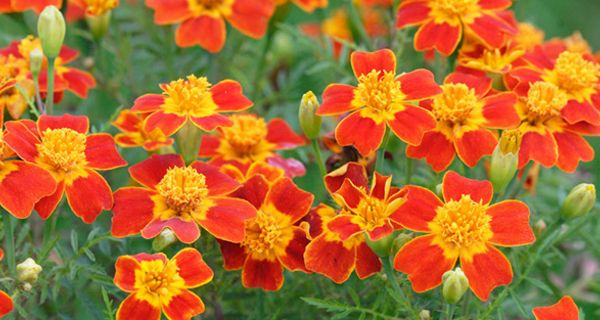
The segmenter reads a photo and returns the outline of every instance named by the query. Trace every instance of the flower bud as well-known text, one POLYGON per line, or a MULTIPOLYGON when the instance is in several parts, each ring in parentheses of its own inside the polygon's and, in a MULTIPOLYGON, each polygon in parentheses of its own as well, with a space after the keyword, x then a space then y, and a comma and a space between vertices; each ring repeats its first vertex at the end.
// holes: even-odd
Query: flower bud
POLYGON ((426 309, 422 310, 421 310, 419 314, 419 320, 431 320, 431 314, 429 310, 424 310, 426 309))
POLYGON ((594 206, 596 201, 596 193, 595 188, 593 184, 587 184, 583 183, 574 187, 565 199, 561 207, 561 215, 566 219, 570 219, 582 216, 590 212, 594 206))
POLYGON ((22 289, 27 292, 31 291, 32 289, 32 287, 31 283, 27 282, 22 285, 22 289))
POLYGON ((519 148, 522 137, 522 133, 518 130, 508 130, 504 131, 497 146, 492 153, 490 167, 489 176, 494 188, 494 191, 499 192, 503 191, 513 178, 517 171, 518 167, 518 158, 519 148))
POLYGON ((540 235, 544 233, 547 228, 547 225, 543 219, 539 219, 534 223, 533 228, 534 233, 539 236, 540 235))
POLYGON ((34 48, 36 49, 31 50, 29 58, 30 64, 30 69, 32 74, 34 75, 38 75, 41 69, 43 63, 44 55, 42 51, 38 48, 34 48))
POLYGON ((109 27, 111 16, 111 11, 107 11, 100 15, 86 15, 85 18, 89 28, 95 40, 98 41, 103 38, 103 37, 107 32, 109 27))
POLYGON ((380 257, 387 257, 390 255, 392 246, 395 239, 395 235, 396 234, 392 233, 376 241, 370 239, 368 235, 365 236, 366 242, 367 244, 376 255, 380 257))
POLYGON ((319 106, 319 103, 317 98, 312 91, 310 91, 303 95, 300 106, 299 111, 299 122, 302 129, 306 136, 311 139, 314 139, 318 137, 320 132, 322 119, 321 117, 316 115, 316 111, 319 106))
POLYGON ((443 198, 443 184, 441 183, 436 185, 435 192, 438 196, 438 197, 443 198))
POLYGON ((414 238, 411 235, 402 233, 396 236, 391 247, 390 252, 393 254, 397 253, 403 246, 411 240, 414 238))
POLYGON ((57 7, 51 5, 45 7, 38 19, 38 35, 41 41, 44 54, 49 58, 53 58, 57 57, 61 49, 64 39, 66 31, 65 21, 63 15, 57 7))
POLYGON ((443 275, 443 285, 442 292, 443 296, 447 303, 454 304, 458 302, 466 292, 469 287, 469 283, 467 278, 464 273, 459 267, 454 270, 448 271, 443 275))
POLYGON ((167 228, 166 228, 153 240, 152 245, 153 250, 157 252, 161 251, 172 244, 176 242, 177 240, 174 233, 171 229, 167 228))
POLYGON ((17 275, 17 279, 21 282, 31 283, 35 283, 37 281, 39 273, 42 271, 42 267, 35 262, 32 258, 27 258, 26 260, 16 266, 17 275))

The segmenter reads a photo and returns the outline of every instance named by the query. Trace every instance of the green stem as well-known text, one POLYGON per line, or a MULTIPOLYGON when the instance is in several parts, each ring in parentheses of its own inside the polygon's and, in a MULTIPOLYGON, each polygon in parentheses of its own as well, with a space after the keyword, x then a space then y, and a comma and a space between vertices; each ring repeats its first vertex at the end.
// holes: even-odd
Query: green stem
POLYGON ((445 317, 447 320, 451 320, 454 318, 455 304, 447 304, 446 310, 445 313, 445 317))
POLYGON ((382 143, 379 150, 377 152, 377 156, 375 160, 376 161, 375 166, 375 171, 380 172, 382 172, 383 167, 385 160, 385 153, 390 137, 390 130, 386 130, 382 143))
POLYGON ((50 115, 53 113, 54 99, 54 70, 55 58, 50 58, 49 56, 48 61, 47 74, 47 86, 46 109, 46 114, 50 115))
POLYGON ((411 182, 413 172, 414 162, 412 158, 406 157, 406 176, 405 185, 409 185, 411 182))
POLYGON ((45 112, 45 106, 42 100, 40 91, 39 82, 39 72, 35 74, 34 73, 33 77, 35 93, 35 98, 37 106, 38 109, 40 114, 44 114, 45 112))
POLYGON ((409 299, 406 295, 404 291, 400 286, 397 281, 396 276, 392 267, 391 259, 388 257, 381 258, 384 270, 388 280, 391 284, 393 290, 401 297, 397 298, 392 296, 398 303, 402 304, 404 308, 408 311, 412 318, 419 319, 419 311, 414 308, 413 307, 409 299))
POLYGON ((361 19, 355 3, 353 1, 349 1, 348 8, 349 16, 351 25, 361 42, 366 46, 369 51, 373 50, 371 42, 369 37, 366 31, 363 23, 361 19))
POLYGON ((318 166, 320 171, 321 177, 324 177, 327 173, 323 159, 320 147, 317 139, 311 139, 311 142, 318 166))
POLYGON ((14 233, 16 225, 16 220, 13 216, 9 214, 4 214, 6 224, 5 229, 5 244, 7 261, 9 269, 9 273, 12 277, 16 276, 16 266, 15 243, 15 238, 14 233))

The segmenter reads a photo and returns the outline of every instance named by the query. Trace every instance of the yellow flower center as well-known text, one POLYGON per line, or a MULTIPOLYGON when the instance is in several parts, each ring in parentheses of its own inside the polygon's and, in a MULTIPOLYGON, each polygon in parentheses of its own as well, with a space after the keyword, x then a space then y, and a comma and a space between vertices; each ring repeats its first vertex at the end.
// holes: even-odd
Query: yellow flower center
POLYGON ((206 183, 206 179, 204 175, 198 172, 192 167, 174 167, 169 169, 158 184, 156 188, 158 192, 164 199, 169 210, 164 218, 169 218, 174 215, 180 216, 185 219, 191 219, 193 214, 200 210, 204 201, 208 195, 208 189, 206 183))
POLYGON ((247 253, 251 254, 255 259, 262 260, 267 259, 271 261, 275 260, 279 256, 284 255, 287 245, 293 237, 293 228, 289 217, 278 212, 272 206, 258 210, 256 217, 246 223, 246 234, 245 238, 241 244, 245 249, 247 253))
POLYGON ((518 104, 519 108, 517 109, 523 122, 521 128, 524 132, 531 131, 535 131, 545 135, 546 129, 553 131, 560 131, 563 125, 562 119, 560 116, 561 111, 566 105, 568 101, 568 95, 558 87, 552 83, 542 81, 531 84, 528 95, 524 102, 518 104))
POLYGON ((512 50, 508 51, 496 48, 494 49, 489 49, 485 48, 479 58, 474 58, 466 56, 459 57, 461 64, 465 65, 465 66, 480 70, 496 73, 502 73, 508 71, 508 70, 513 62, 524 54, 524 50, 512 50))
POLYGON ((118 0, 85 0, 86 8, 86 14, 94 16, 99 16, 117 7, 119 2, 118 0))
POLYGON ((443 248, 446 257, 456 257, 460 256, 469 260, 474 255, 482 252, 486 250, 485 245, 493 236, 490 224, 491 217, 486 213, 488 206, 481 203, 473 201, 469 195, 463 195, 459 201, 451 200, 444 205, 436 209, 436 215, 432 221, 428 225, 435 237, 434 242, 443 248))
POLYGON ((434 18, 437 23, 446 22, 454 25, 459 24, 461 20, 466 23, 471 23, 474 19, 480 15, 480 8, 478 4, 479 0, 432 0, 430 3, 431 9, 430 16, 434 17, 434 18))
POLYGON ((441 86, 443 93, 435 97, 432 104, 432 112, 438 122, 438 130, 443 133, 450 139, 462 137, 463 133, 479 129, 485 121, 483 114, 483 103, 476 97, 475 90, 462 83, 449 83, 441 86))
POLYGON ((381 226, 385 224, 388 218, 387 210, 387 204, 386 202, 374 197, 367 197, 362 200, 354 211, 357 215, 358 219, 356 219, 360 226, 364 229, 369 231, 381 226))
POLYGON ((188 6, 193 16, 198 17, 196 16, 207 15, 215 17, 223 16, 227 16, 231 15, 233 6, 234 0, 188 0, 188 6))
POLYGON ((528 51, 543 42, 545 37, 544 32, 537 28, 531 24, 527 23, 519 23, 518 27, 518 31, 517 35, 513 39, 523 50, 528 51))
POLYGON ((522 132, 518 129, 513 129, 511 130, 506 130, 503 132, 499 141, 499 146, 502 154, 507 154, 509 153, 516 154, 518 153, 522 138, 522 132))
POLYGON ((62 128, 58 129, 46 129, 42 134, 41 143, 36 146, 39 153, 38 159, 45 168, 52 172, 55 176, 64 177, 81 170, 87 163, 85 152, 86 148, 86 136, 83 134, 68 128, 62 128))
POLYGON ((135 271, 135 282, 134 286, 137 290, 136 297, 141 300, 144 300, 155 306, 167 305, 174 296, 180 293, 183 288, 185 288, 185 283, 182 277, 178 274, 178 269, 175 263, 169 262, 166 264, 160 260, 153 260, 149 261, 141 261, 139 269, 135 271))
POLYGON ((163 104, 163 108, 166 113, 170 113, 187 116, 200 117, 204 117, 212 115, 216 112, 217 107, 213 100, 210 90, 211 85, 208 81, 206 77, 198 77, 191 75, 184 79, 179 79, 166 84, 161 85, 163 92, 166 97, 163 104))
POLYGON ((573 98, 580 102, 590 99, 591 95, 595 93, 600 75, 600 65, 594 62, 584 59, 583 53, 566 51, 559 55, 557 59, 553 70, 546 71, 542 77, 545 81, 552 82, 569 95, 569 98, 573 98))
POLYGON ((253 115, 235 115, 230 118, 233 122, 233 126, 222 128, 222 133, 224 138, 238 154, 240 156, 246 156, 254 154, 255 149, 261 142, 265 140, 268 132, 267 130, 267 126, 264 120, 253 115))
POLYGON ((352 102, 354 108, 367 107, 361 111, 363 116, 371 117, 379 123, 385 120, 393 119, 393 115, 404 108, 403 103, 406 97, 402 91, 400 82, 395 79, 395 74, 392 72, 372 70, 370 73, 361 75, 358 79, 358 85, 355 91, 355 96, 352 102))

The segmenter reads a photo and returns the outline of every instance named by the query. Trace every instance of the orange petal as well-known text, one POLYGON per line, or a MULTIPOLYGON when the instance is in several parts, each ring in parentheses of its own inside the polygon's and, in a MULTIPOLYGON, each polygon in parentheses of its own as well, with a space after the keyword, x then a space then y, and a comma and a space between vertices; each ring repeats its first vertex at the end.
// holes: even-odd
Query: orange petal
POLYGON ((118 189, 114 194, 114 206, 112 210, 113 214, 111 231, 113 236, 118 237, 123 237, 139 233, 144 227, 150 223, 154 215, 153 211, 154 207, 154 203, 151 198, 154 192, 143 188, 131 187, 118 189))
POLYGON ((489 241, 495 244, 505 246, 516 246, 528 244, 535 242, 535 237, 529 223, 530 211, 526 204, 520 201, 514 200, 507 200, 495 204, 488 208, 487 212, 492 218, 490 224, 493 234, 493 238, 489 241))
POLYGON ((162 111, 156 111, 148 116, 145 120, 145 124, 144 128, 147 132, 151 132, 157 128, 163 132, 165 136, 171 136, 184 126, 186 122, 186 117, 176 114, 170 113, 166 113, 162 111))
POLYGON ((401 3, 398 9, 396 20, 396 27, 399 28, 421 24, 429 18, 430 9, 431 10, 425 1, 406 1, 401 3))
POLYGON ((278 118, 274 118, 267 124, 268 132, 266 139, 269 142, 275 144, 277 149, 291 149, 306 144, 306 140, 301 136, 295 133, 285 120, 278 118))
POLYGON ((29 120, 22 120, 20 121, 10 121, 5 123, 5 127, 6 129, 4 137, 4 142, 22 159, 29 162, 34 162, 38 154, 37 145, 40 141, 37 135, 37 130, 32 131, 28 124, 36 124, 29 120))
POLYGON ((88 163, 87 166, 94 169, 105 170, 113 169, 127 165, 127 162, 121 157, 116 149, 115 143, 112 136, 108 134, 93 134, 86 137, 86 147, 85 151, 86 159, 88 163))
POLYGON ((510 129, 515 127, 520 124, 520 119, 515 109, 515 106, 517 102, 517 96, 513 93, 505 92, 486 97, 482 100, 485 104, 483 110, 483 114, 486 120, 486 126, 489 128, 510 129))
POLYGON ((485 129, 479 129, 481 130, 467 132, 463 134, 463 136, 455 141, 456 152, 460 159, 469 167, 474 167, 483 156, 491 155, 498 143, 496 135, 490 131, 485 129))
POLYGON ((341 146, 354 146, 362 156, 367 156, 379 148, 383 140, 386 128, 385 123, 377 123, 372 119, 361 116, 360 111, 356 111, 343 119, 337 126, 335 132, 336 139, 341 146))
POLYGON ((188 288, 193 288, 201 286, 211 281, 214 275, 213 272, 203 259, 201 254, 195 248, 185 248, 178 252, 172 259, 176 264, 178 268, 178 273, 185 282, 185 286, 188 288))
POLYGON ((200 148, 198 154, 199 157, 213 157, 218 155, 218 149, 220 145, 220 140, 219 138, 215 136, 204 135, 201 137, 201 141, 200 148))
POLYGON ((433 74, 431 71, 424 69, 419 69, 400 75, 397 79, 401 84, 401 90, 406 96, 405 100, 413 101, 417 100, 421 100, 435 96, 442 93, 442 90, 436 82, 433 74))
POLYGON ((346 241, 353 236, 363 231, 359 225, 355 224, 352 220, 353 216, 351 215, 339 215, 327 222, 327 228, 338 235, 342 241, 346 241))
POLYGON ((280 262, 290 271, 299 271, 308 272, 308 271, 305 265, 304 257, 305 249, 309 242, 307 236, 306 231, 299 227, 293 227, 293 237, 288 244, 285 250, 285 255, 279 257, 280 262))
POLYGON ((240 184, 236 181, 220 171, 218 167, 198 161, 194 161, 191 165, 196 171, 204 176, 206 180, 206 184, 209 191, 208 196, 216 196, 229 194, 231 193, 240 187, 240 184))
POLYGON ((484 75, 478 75, 470 74, 462 72, 453 72, 445 78, 444 83, 461 83, 467 85, 469 88, 474 89, 475 93, 478 98, 481 98, 487 94, 492 88, 492 79, 484 75))
POLYGON ((502 47, 508 35, 513 35, 517 33, 517 30, 509 24, 500 18, 489 14, 483 14, 482 16, 475 18, 473 22, 466 27, 468 28, 476 38, 480 40, 488 46, 494 48, 502 47))
POLYGON ((143 113, 155 111, 159 110, 163 104, 165 99, 165 96, 161 94, 145 94, 135 100, 134 104, 131 110, 135 112, 139 112, 143 113))
POLYGON ((290 178, 281 178, 273 184, 266 198, 266 203, 272 204, 278 211, 291 217, 291 223, 293 224, 309 213, 314 197, 311 193, 305 191, 298 188, 290 178))
POLYGON ((282 286, 284 281, 283 276, 283 268, 278 260, 273 261, 265 260, 255 260, 249 255, 245 262, 242 273, 242 285, 246 288, 261 288, 268 291, 278 291, 282 286))
POLYGON ((533 308, 533 313, 536 320, 579 320, 579 311, 577 306, 573 300, 570 296, 564 296, 555 304, 550 306, 544 307, 539 307, 533 308))
POLYGON ((242 86, 237 81, 229 80, 224 80, 211 87, 210 91, 212 96, 213 101, 218 107, 220 112, 235 111, 242 111, 250 108, 253 104, 243 93, 242 86))
POLYGON ((165 155, 154 155, 143 161, 130 167, 129 172, 132 178, 136 181, 145 186, 153 189, 162 180, 168 169, 175 167, 183 167, 185 164, 182 157, 176 154, 167 154, 165 155))
POLYGON ((209 199, 213 204, 207 211, 204 218, 197 220, 199 224, 216 238, 230 242, 239 243, 243 241, 245 236, 245 221, 256 216, 256 209, 249 203, 241 199, 222 197, 210 197, 209 199))
POLYGON ((489 295, 494 288, 503 285, 507 285, 511 283, 513 274, 510 263, 507 259, 500 251, 493 247, 488 245, 486 252, 473 256, 471 262, 461 257, 460 262, 463 270, 469 281, 469 285, 473 292, 479 299, 484 301, 488 299, 489 295))
POLYGON ((217 239, 223 259, 224 267, 225 270, 237 270, 242 268, 245 262, 247 255, 244 248, 240 244, 234 243, 229 242, 217 239))
POLYGON ((475 180, 464 177, 453 171, 449 171, 444 175, 443 182, 443 186, 442 190, 444 201, 447 202, 453 200, 457 201, 461 199, 462 195, 470 195, 471 199, 476 202, 482 201, 484 204, 488 204, 492 200, 493 194, 493 188, 491 182, 484 180, 475 180))
POLYGON ((324 178, 324 182, 327 189, 331 194, 337 192, 342 185, 345 180, 348 179, 356 186, 368 187, 368 180, 367 173, 365 167, 355 162, 350 162, 345 164, 341 167, 327 174, 324 178))
POLYGON ((436 216, 436 209, 444 205, 437 196, 431 191, 422 187, 416 186, 406 186, 402 188, 401 193, 405 196, 406 200, 394 214, 390 216, 393 221, 412 231, 425 232, 429 231, 428 223, 436 216))
POLYGON ((575 100, 570 100, 565 107, 561 110, 561 114, 562 118, 570 124, 574 124, 583 121, 587 122, 593 125, 600 125, 600 108, 596 108, 590 103, 586 101, 580 103, 575 100))
POLYGON ((235 0, 232 9, 232 13, 227 19, 234 27, 244 34, 257 39, 263 36, 266 32, 269 21, 275 10, 275 7, 272 1, 239 0, 235 0))
POLYGON ((163 311, 168 319, 175 320, 184 320, 191 319, 195 316, 201 314, 205 311, 205 306, 202 300, 194 293, 188 290, 184 289, 178 294, 171 298, 167 305, 163 305, 163 311))
POLYGON ((189 9, 189 4, 187 0, 146 0, 145 3, 148 7, 154 9, 154 22, 160 25, 165 24, 174 24, 187 19, 191 17, 191 13, 189 9))
POLYGON ((114 282, 117 287, 122 290, 128 292, 133 292, 136 290, 135 285, 136 278, 135 273, 140 267, 139 261, 131 256, 119 256, 115 264, 115 269, 114 282))
POLYGON ((594 150, 586 140, 579 135, 569 132, 557 132, 553 134, 558 147, 558 155, 557 166, 562 170, 570 173, 575 172, 580 161, 588 162, 594 159, 594 150))
POLYGON ((505 9, 511 6, 512 4, 512 0, 478 0, 478 5, 483 9, 489 10, 494 9, 496 10, 505 9))
POLYGON ((398 138, 410 145, 419 145, 422 141, 425 133, 435 128, 436 126, 436 121, 428 110, 420 107, 409 105, 405 105, 404 110, 394 114, 394 120, 387 120, 387 124, 398 138))
POLYGON ((329 241, 326 234, 322 234, 310 242, 306 249, 304 256, 305 263, 308 270, 321 274, 329 278, 339 284, 344 282, 348 279, 354 268, 356 257, 356 248, 346 248, 341 241, 329 241))
POLYGON ((446 23, 437 24, 432 21, 430 21, 419 28, 415 35, 414 42, 415 49, 418 51, 425 51, 435 49, 443 55, 448 56, 455 50, 459 43, 462 35, 462 27, 460 24, 456 26, 452 26, 446 23))
POLYGON ((522 169, 531 160, 535 161, 546 167, 552 167, 557 162, 558 156, 558 148, 557 143, 553 135, 549 132, 547 132, 543 135, 536 132, 528 132, 523 135, 519 152, 519 168, 522 169))
POLYGON ((366 52, 356 51, 351 54, 351 62, 354 73, 357 78, 367 74, 374 70, 377 71, 381 71, 380 76, 383 76, 383 72, 389 72, 395 75, 396 71, 396 58, 392 50, 387 49, 384 49, 373 52, 366 52))
POLYGON ((370 240, 375 241, 379 240, 384 237, 390 235, 394 230, 394 228, 389 220, 388 220, 383 224, 385 225, 380 226, 368 231, 368 236, 370 240))
POLYGON ((269 182, 261 175, 255 175, 249 179, 244 183, 242 187, 235 191, 232 195, 233 196, 243 199, 251 203, 257 209, 261 207, 265 201, 267 194, 269 191, 269 182))
POLYGON ((135 294, 131 294, 122 302, 118 309, 116 318, 119 320, 159 320, 161 316, 161 311, 160 307, 153 306, 148 302, 144 300, 137 299, 135 294))
POLYGON ((52 214, 58 205, 64 193, 65 189, 64 181, 59 181, 54 192, 50 195, 39 200, 35 205, 35 209, 38 213, 41 218, 45 220, 52 214))
POLYGON ((398 271, 403 272, 408 274, 408 278, 412 285, 413 290, 417 292, 423 292, 434 288, 442 283, 442 275, 447 271, 451 270, 456 262, 456 258, 448 258, 444 256, 444 250, 440 247, 432 243, 434 235, 425 235, 416 238, 404 245, 396 255, 394 261, 394 268, 398 271))
POLYGON ((315 113, 318 115, 324 116, 329 115, 337 115, 356 109, 352 104, 352 100, 354 99, 354 93, 355 87, 350 85, 342 84, 330 84, 325 89, 323 93, 323 99, 322 103, 315 113))
POLYGON ((151 222, 142 229, 141 234, 143 238, 150 239, 157 236, 166 228, 171 229, 177 238, 182 242, 188 244, 192 243, 200 237, 200 231, 196 222, 192 221, 185 221, 177 217, 166 220, 156 220, 151 222))
POLYGON ((193 18, 185 21, 177 28, 175 41, 178 46, 183 47, 188 47, 198 45, 210 52, 213 53, 219 52, 225 45, 226 33, 225 21, 220 17, 215 18, 215 17, 205 15, 193 18))
POLYGON ((364 279, 368 277, 381 271, 382 264, 380 259, 368 246, 365 242, 361 242, 356 248, 356 253, 355 270, 357 275, 360 279, 364 279))
POLYGON ((345 180, 340 188, 336 192, 334 196, 336 201, 341 202, 342 205, 351 209, 356 209, 361 201, 368 196, 364 192, 364 190, 359 187, 355 186, 350 180, 345 180))
POLYGON ((42 115, 38 120, 37 124, 39 132, 43 134, 46 129, 52 129, 69 128, 75 131, 83 134, 87 134, 89 127, 89 119, 85 116, 76 116, 68 114, 65 114, 61 116, 54 116, 42 115))
POLYGON ((429 132, 424 135, 421 144, 417 146, 408 145, 406 151, 406 155, 411 158, 417 159, 421 159, 425 158, 426 162, 431 166, 434 171, 440 172, 446 169, 452 162, 455 156, 455 149, 453 144, 442 134, 438 132, 429 132))
POLYGON ((86 223, 92 223, 103 210, 110 210, 113 206, 113 201, 112 190, 104 178, 94 170, 86 169, 87 176, 76 179, 70 186, 66 186, 66 194, 69 205, 76 216, 81 218, 86 223))
POLYGON ((41 199, 52 194, 56 189, 57 184, 53 177, 45 170, 35 165, 20 161, 11 161, 9 162, 4 162, 4 168, 11 166, 15 166, 15 171, 11 171, 6 175, 3 174, 4 169, 0 169, 0 176, 4 176, 0 181, 0 205, 14 216, 20 219, 29 217, 36 203, 41 199))
POLYGON ((66 68, 66 71, 62 73, 62 77, 66 83, 66 88, 72 92, 76 95, 81 98, 87 98, 89 89, 90 89, 96 86, 96 81, 90 73, 86 72, 73 68, 66 68))
POLYGON ((14 306, 13 302, 10 296, 5 292, 1 290, 0 291, 0 317, 2 317, 7 314, 9 313, 13 310, 14 306))

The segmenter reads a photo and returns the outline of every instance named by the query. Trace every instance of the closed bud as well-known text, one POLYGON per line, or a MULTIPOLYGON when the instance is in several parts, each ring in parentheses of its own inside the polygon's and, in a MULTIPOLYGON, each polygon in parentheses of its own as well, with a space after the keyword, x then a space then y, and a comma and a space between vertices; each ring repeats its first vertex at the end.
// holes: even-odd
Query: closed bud
POLYGON ((44 55, 42 51, 38 48, 34 48, 36 49, 31 50, 29 58, 30 64, 30 69, 32 74, 34 75, 38 75, 41 69, 43 63, 44 55))
POLYGON ((496 192, 502 192, 510 182, 512 180, 518 169, 518 156, 520 144, 522 137, 522 133, 518 130, 508 130, 504 131, 498 144, 492 154, 490 166, 490 179, 496 192))
POLYGON ((66 31, 65 21, 63 16, 59 9, 51 5, 45 7, 38 19, 38 35, 42 44, 44 54, 49 58, 53 58, 57 57, 61 49, 64 39, 66 31))
POLYGON ((421 312, 419 314, 419 320, 430 320, 432 319, 430 311, 423 309, 425 310, 421 310, 421 312))
POLYGON ((104 37, 108 30, 110 22, 111 16, 111 11, 107 11, 100 15, 86 15, 85 18, 89 28, 95 40, 98 41, 104 37))
POLYGON ((448 271, 443 275, 443 283, 442 294, 446 302, 450 304, 456 304, 463 296, 466 292, 469 287, 469 283, 467 278, 464 273, 459 267, 454 270, 448 271))
POLYGON ((443 198, 443 184, 439 183, 441 184, 437 184, 436 187, 435 191, 438 196, 438 197, 443 198))
POLYGON ((536 221, 533 226, 534 233, 539 236, 540 235, 544 233, 547 228, 547 225, 543 219, 540 219, 536 221))
POLYGON ((321 117, 316 115, 316 111, 319 107, 319 103, 317 98, 312 91, 310 91, 303 95, 300 106, 299 111, 299 122, 302 129, 304 133, 308 138, 313 139, 317 138, 319 136, 321 127, 322 120, 321 117))
POLYGON ((392 233, 376 241, 370 239, 369 235, 365 235, 366 242, 368 246, 372 249, 375 254, 380 257, 386 257, 390 256, 392 246, 396 235, 392 233))
POLYGON ((27 258, 26 260, 16 266, 17 276, 18 281, 23 282, 29 283, 31 284, 36 282, 38 278, 39 273, 42 271, 42 267, 35 262, 32 258, 27 258))
POLYGON ((171 229, 167 228, 166 228, 153 240, 152 245, 153 250, 157 252, 161 251, 164 249, 177 241, 177 239, 174 233, 171 229))
POLYGON ((574 187, 565 199, 561 207, 561 215, 566 219, 570 219, 582 216, 590 212, 594 206, 596 201, 596 191, 594 185, 582 183, 574 187))
POLYGON ((31 283, 27 282, 22 285, 22 289, 27 292, 31 291, 33 287, 32 287, 31 283))

